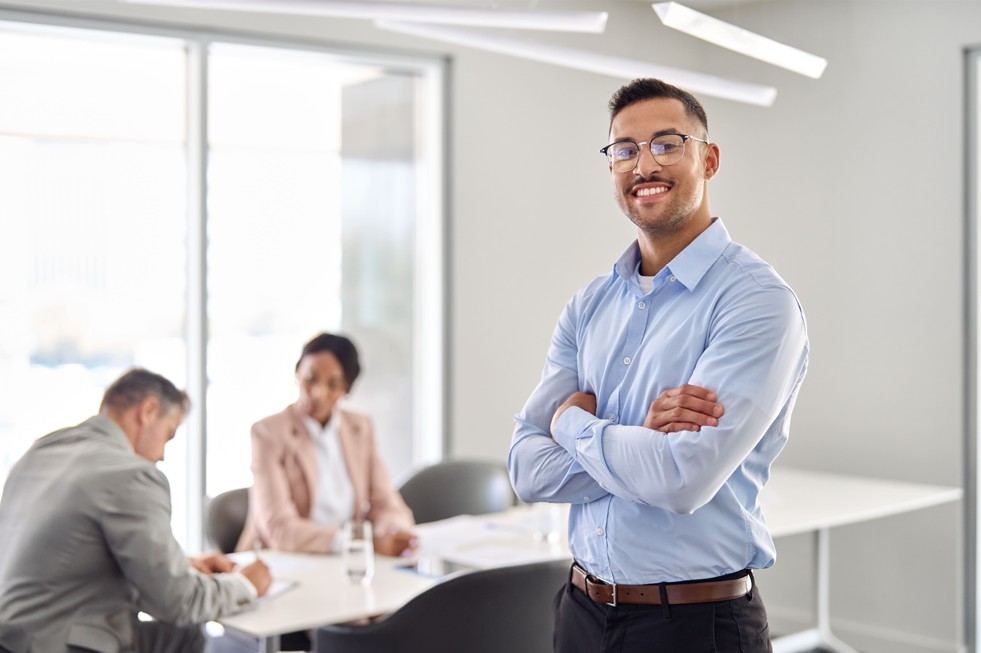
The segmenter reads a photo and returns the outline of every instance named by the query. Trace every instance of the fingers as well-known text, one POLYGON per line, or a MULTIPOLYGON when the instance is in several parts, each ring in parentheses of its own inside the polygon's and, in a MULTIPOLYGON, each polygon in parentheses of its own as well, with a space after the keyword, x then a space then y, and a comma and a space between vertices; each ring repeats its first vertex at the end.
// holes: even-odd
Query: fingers
POLYGON ((399 531, 395 534, 396 550, 396 555, 403 556, 411 553, 417 544, 417 538, 413 533, 406 531, 399 531))
POLYGON ((233 571, 236 565, 232 560, 225 556, 220 554, 215 554, 206 559, 206 562, 214 573, 227 573, 233 571))
POLYGON ((703 426, 718 426, 718 418, 699 411, 680 407, 675 407, 668 409, 660 410, 652 408, 643 424, 643 427, 664 431, 666 426, 673 424, 690 426, 698 428, 672 428, 670 432, 681 430, 699 430, 703 426))
POLYGON ((190 557, 189 561, 192 567, 199 572, 206 575, 211 575, 211 570, 205 563, 203 559, 194 557, 190 557))
POLYGON ((679 395, 664 402, 669 404, 672 410, 676 410, 680 414, 685 411, 698 414, 717 419, 723 415, 724 409, 721 405, 713 401, 698 398, 688 395, 679 395))
POLYGON ((415 553, 419 546, 419 540, 414 535, 407 543, 399 555, 402 557, 407 557, 411 556, 415 553))
POLYGON ((399 529, 395 529, 384 534, 377 536, 374 543, 376 552, 384 555, 396 557, 401 555, 415 547, 417 540, 415 534, 409 531, 399 529))
POLYGON ((721 417, 724 413, 724 408, 716 402, 717 397, 715 393, 705 388, 686 384, 680 387, 664 391, 659 397, 652 402, 652 408, 656 405, 659 410, 665 410, 674 408, 685 409, 716 418, 721 417))
POLYGON ((267 565, 260 560, 256 560, 242 568, 240 572, 255 588, 259 597, 264 596, 271 584, 272 580, 271 573, 267 565))
POLYGON ((716 393, 706 388, 690 384, 685 384, 677 388, 673 388, 665 391, 659 396, 664 397, 689 396, 702 399, 713 402, 717 399, 716 393))
POLYGON ((699 431, 701 426, 717 426, 719 418, 724 414, 724 408, 715 402, 716 394, 703 387, 687 384, 680 387, 667 390, 652 402, 647 415, 643 423, 644 427, 665 432, 675 432, 683 430, 699 431))
POLYGON ((225 573, 233 570, 236 564, 225 556, 219 553, 212 553, 201 556, 189 557, 189 560, 192 567, 203 574, 210 575, 214 573, 225 573))
POLYGON ((663 433, 671 433, 683 431, 689 431, 698 432, 702 429, 700 425, 692 423, 677 422, 673 422, 668 424, 660 426, 657 430, 663 433))

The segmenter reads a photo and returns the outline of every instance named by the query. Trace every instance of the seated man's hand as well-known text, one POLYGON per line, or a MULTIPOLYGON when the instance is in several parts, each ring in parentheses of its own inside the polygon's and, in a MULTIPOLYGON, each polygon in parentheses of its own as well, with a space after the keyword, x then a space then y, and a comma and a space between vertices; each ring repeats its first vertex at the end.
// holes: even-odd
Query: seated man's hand
POLYGON ((716 402, 717 398, 715 393, 703 387, 687 384, 680 387, 664 391, 659 397, 652 402, 647 415, 643 423, 644 427, 667 433, 682 431, 699 431, 702 426, 717 426, 724 412, 724 408, 716 402))
POLYGON ((268 590, 272 582, 271 572, 266 564, 257 558, 256 560, 238 570, 255 588, 259 597, 264 596, 268 590))
POLYGON ((226 556, 217 552, 206 554, 206 555, 189 558, 191 565, 200 572, 206 575, 210 575, 216 573, 227 573, 232 571, 236 568, 236 563, 226 556))
POLYGON ((385 533, 379 534, 373 538, 374 550, 378 553, 383 555, 396 557, 409 552, 416 547, 417 538, 412 532, 400 529, 393 529, 385 533))

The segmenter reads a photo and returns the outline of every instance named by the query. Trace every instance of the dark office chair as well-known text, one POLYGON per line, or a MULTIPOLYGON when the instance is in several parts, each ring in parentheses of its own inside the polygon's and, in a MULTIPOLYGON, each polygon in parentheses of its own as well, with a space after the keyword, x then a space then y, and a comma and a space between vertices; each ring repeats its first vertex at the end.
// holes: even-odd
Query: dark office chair
POLYGON ((450 577, 419 595, 382 621, 362 626, 340 625, 319 627, 315 635, 317 653, 376 653, 380 651, 397 651, 401 653, 439 653, 443 652, 490 653, 544 653, 552 650, 553 598, 569 577, 571 560, 545 562, 462 573, 450 577))
POLYGON ((209 540, 223 553, 229 553, 234 551, 243 530, 248 513, 249 503, 249 488, 239 488, 222 493, 211 499, 207 506, 206 513, 206 529, 209 540))
POLYGON ((516 502, 507 471, 503 464, 493 462, 469 460, 458 460, 441 462, 424 468, 417 472, 400 487, 401 496, 413 512, 417 523, 431 522, 463 514, 481 514, 502 511, 514 506, 516 502))

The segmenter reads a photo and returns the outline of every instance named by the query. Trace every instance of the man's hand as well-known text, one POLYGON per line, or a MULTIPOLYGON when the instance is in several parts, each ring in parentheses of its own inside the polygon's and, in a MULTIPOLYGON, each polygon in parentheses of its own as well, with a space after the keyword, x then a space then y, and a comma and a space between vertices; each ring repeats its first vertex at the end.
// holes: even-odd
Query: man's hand
POLYGON ((374 550, 378 553, 383 555, 396 557, 409 552, 416 547, 417 540, 416 536, 411 532, 400 529, 394 529, 385 533, 377 535, 373 538, 374 550))
POLYGON ((240 572, 255 588, 259 597, 264 596, 268 590, 272 582, 272 578, 271 573, 268 567, 263 561, 258 559, 240 569, 240 572))
POLYGON ((189 558, 190 564, 198 571, 206 575, 211 575, 215 573, 227 573, 233 571, 237 565, 231 559, 220 553, 215 552, 201 556, 189 558))
POLYGON ((575 392, 556 410, 551 421, 550 430, 554 439, 554 433, 557 421, 565 410, 571 407, 578 407, 595 416, 597 405, 596 398, 594 395, 582 392, 575 392))
POLYGON ((666 433, 681 431, 699 431, 702 426, 718 426, 718 420, 724 413, 724 408, 716 402, 717 396, 714 392, 702 387, 686 384, 680 387, 664 391, 659 397, 652 402, 642 426, 666 433))

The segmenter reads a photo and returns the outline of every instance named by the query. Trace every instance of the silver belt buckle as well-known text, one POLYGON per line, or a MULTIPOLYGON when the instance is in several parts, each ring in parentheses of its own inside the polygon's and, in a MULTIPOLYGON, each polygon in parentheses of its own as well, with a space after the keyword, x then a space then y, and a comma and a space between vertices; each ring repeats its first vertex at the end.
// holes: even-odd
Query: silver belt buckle
POLYGON ((603 585, 611 587, 613 603, 603 603, 606 605, 615 607, 618 605, 617 592, 617 583, 607 583, 600 578, 590 574, 583 569, 585 577, 586 594, 589 596, 589 591, 588 591, 590 584, 603 585))

